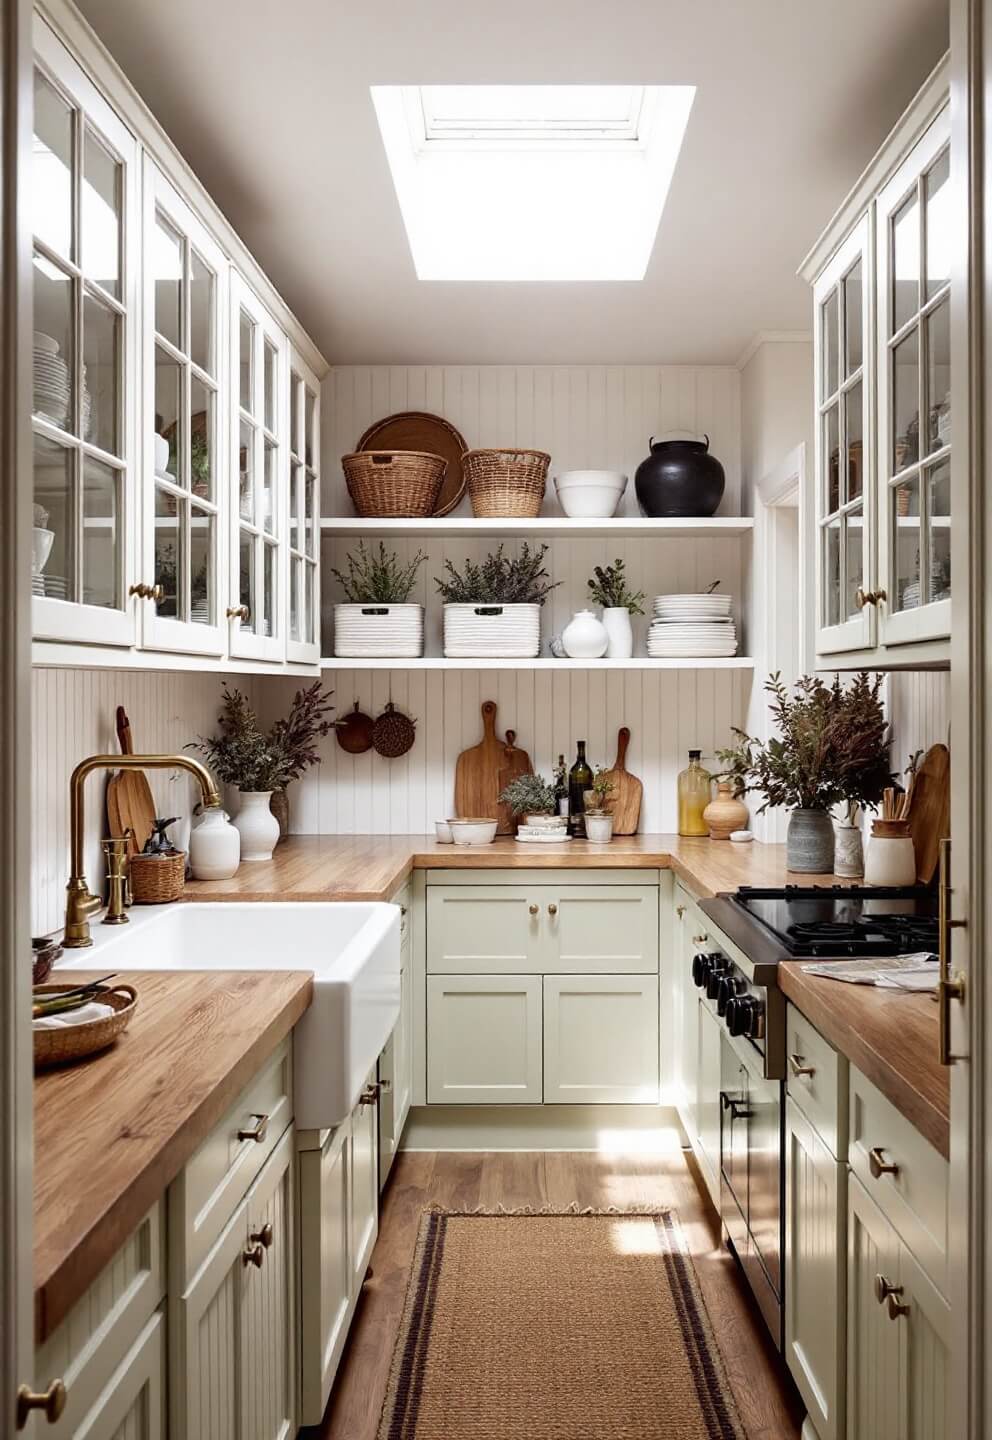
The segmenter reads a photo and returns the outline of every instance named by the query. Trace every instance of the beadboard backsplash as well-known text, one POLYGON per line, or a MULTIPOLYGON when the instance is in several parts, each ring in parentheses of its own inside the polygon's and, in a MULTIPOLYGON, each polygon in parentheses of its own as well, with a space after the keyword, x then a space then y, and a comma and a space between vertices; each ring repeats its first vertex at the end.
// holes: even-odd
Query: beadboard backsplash
POLYGON ((932 671, 928 672, 895 672, 889 677, 888 710, 893 729, 893 739, 891 751, 893 769, 902 772, 909 755, 920 749, 926 749, 936 743, 950 744, 949 729, 949 709, 950 677, 949 672, 932 671))
MULTIPOLYGON (((570 468, 609 468, 627 473, 631 481, 621 507, 622 513, 637 514, 632 476, 648 452, 649 437, 677 429, 710 436, 712 453, 725 465, 726 489, 718 514, 737 515, 740 507, 741 392, 739 372, 734 367, 706 366, 343 366, 331 368, 322 384, 323 447, 323 514, 353 515, 340 463, 340 455, 353 451, 367 426, 398 411, 417 410, 440 415, 456 426, 470 448, 519 446, 547 451, 552 455, 551 475, 570 468)), ((543 513, 560 513, 550 478, 543 513)), ((471 512, 466 497, 457 513, 471 512)))

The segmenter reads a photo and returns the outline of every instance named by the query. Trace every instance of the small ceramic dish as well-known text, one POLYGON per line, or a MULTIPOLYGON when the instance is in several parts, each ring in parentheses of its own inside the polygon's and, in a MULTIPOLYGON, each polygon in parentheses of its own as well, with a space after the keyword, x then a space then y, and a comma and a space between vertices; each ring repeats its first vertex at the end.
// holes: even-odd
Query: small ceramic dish
POLYGON ((495 819, 473 817, 464 819, 453 819, 448 822, 455 845, 467 846, 488 844, 494 841, 499 821, 495 819))
POLYGON ((436 820, 435 824, 436 838, 438 843, 449 844, 453 842, 452 830, 450 822, 446 820, 436 820))

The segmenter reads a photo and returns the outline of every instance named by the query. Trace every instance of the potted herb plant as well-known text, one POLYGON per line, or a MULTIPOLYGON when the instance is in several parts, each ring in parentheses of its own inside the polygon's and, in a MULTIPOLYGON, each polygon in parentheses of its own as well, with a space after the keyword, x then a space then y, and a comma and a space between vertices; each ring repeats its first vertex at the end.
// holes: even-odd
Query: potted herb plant
POLYGON ((186 748, 197 750, 220 781, 239 790, 240 808, 234 822, 241 835, 241 860, 268 860, 283 831, 271 804, 274 796, 281 793, 285 801, 285 787, 319 759, 317 741, 333 729, 331 693, 323 691, 320 681, 296 692, 287 715, 264 732, 246 696, 237 689, 223 691, 218 733, 210 737, 199 737, 186 748))
POLYGON ((608 771, 600 767, 595 774, 592 788, 584 792, 584 823, 586 839, 595 843, 606 843, 612 839, 613 819, 610 807, 615 786, 608 771))
POLYGON ((780 805, 792 809, 787 834, 787 869, 800 873, 830 873, 834 858, 834 835, 830 812, 839 801, 875 808, 894 779, 888 762, 891 734, 880 699, 882 677, 861 672, 845 686, 837 675, 829 686, 818 677, 801 676, 790 694, 777 673, 765 683, 777 734, 767 741, 758 740, 735 728, 736 746, 718 752, 726 777, 742 792, 753 791, 765 796, 758 813, 780 805))
POLYGON ((523 818, 525 824, 532 828, 541 829, 564 828, 564 819, 558 815, 557 797, 554 785, 548 782, 539 774, 519 775, 507 785, 499 796, 499 803, 507 806, 514 818, 523 818))
POLYGON ((405 564, 380 541, 377 550, 359 541, 357 552, 348 555, 345 572, 333 568, 331 573, 341 586, 346 600, 334 606, 335 654, 342 657, 370 658, 375 657, 416 658, 422 656, 424 648, 424 606, 410 601, 419 569, 427 557, 419 551, 412 561, 405 564))
POLYGON ((516 555, 507 555, 502 544, 479 564, 467 560, 460 571, 447 559, 443 577, 434 580, 444 604, 444 655, 453 658, 488 657, 533 658, 540 652, 540 608, 555 585, 550 581, 543 562, 548 546, 532 547, 525 541, 516 555))
POLYGON ((606 654, 608 658, 630 658, 633 649, 632 614, 644 615, 641 602, 645 599, 643 592, 633 592, 628 584, 623 560, 618 557, 612 565, 596 566, 587 586, 591 601, 602 608, 602 622, 607 632, 608 644, 606 654))

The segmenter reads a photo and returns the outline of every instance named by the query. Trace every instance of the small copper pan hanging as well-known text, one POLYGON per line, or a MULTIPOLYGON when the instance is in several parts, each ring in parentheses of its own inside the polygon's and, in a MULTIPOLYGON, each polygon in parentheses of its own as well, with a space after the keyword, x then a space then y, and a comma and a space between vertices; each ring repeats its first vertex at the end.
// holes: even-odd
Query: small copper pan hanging
POLYGON ((337 740, 342 749, 351 754, 359 754, 367 752, 373 745, 373 729, 374 723, 371 717, 361 711, 358 700, 356 700, 352 711, 343 719, 336 723, 337 740))

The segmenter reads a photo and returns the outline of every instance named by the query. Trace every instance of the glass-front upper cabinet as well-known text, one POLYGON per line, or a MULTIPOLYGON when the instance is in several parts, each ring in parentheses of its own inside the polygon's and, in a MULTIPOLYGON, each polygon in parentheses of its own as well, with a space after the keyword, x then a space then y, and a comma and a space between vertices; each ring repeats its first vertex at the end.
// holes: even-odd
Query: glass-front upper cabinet
POLYGON ((950 270, 952 235, 949 114, 946 109, 934 121, 879 195, 877 206, 877 271, 879 320, 879 584, 884 596, 879 605, 882 643, 892 646, 950 635, 951 555, 950 479, 952 432, 950 351, 950 270))
POLYGON ((225 609, 227 495, 224 483, 227 438, 222 399, 226 377, 227 266, 223 255, 201 222, 151 160, 145 159, 144 431, 143 468, 145 477, 142 573, 138 591, 143 607, 143 643, 154 649, 221 655, 227 644, 225 609))
POLYGON ((876 644, 877 617, 869 586, 874 564, 874 477, 870 422, 870 402, 873 372, 873 348, 871 328, 871 220, 866 214, 841 246, 814 286, 815 344, 814 373, 817 402, 816 463, 816 504, 817 648, 822 654, 867 649, 876 644))
POLYGON ((231 581, 227 611, 230 627, 229 648, 231 656, 278 661, 287 659, 287 537, 289 514, 287 499, 290 454, 288 348, 285 337, 254 294, 237 274, 232 272, 231 293, 233 424, 231 581))
POLYGON ((32 401, 34 508, 32 544, 33 628, 36 638, 128 645, 135 642, 135 609, 129 595, 135 523, 136 357, 138 175, 136 142, 42 20, 35 19, 34 122, 30 181, 33 242, 33 397, 32 401))
POLYGON ((301 663, 316 663, 320 658, 320 584, 319 567, 320 545, 320 390, 316 377, 299 354, 290 347, 288 536, 289 566, 288 588, 289 608, 287 660, 301 663))

